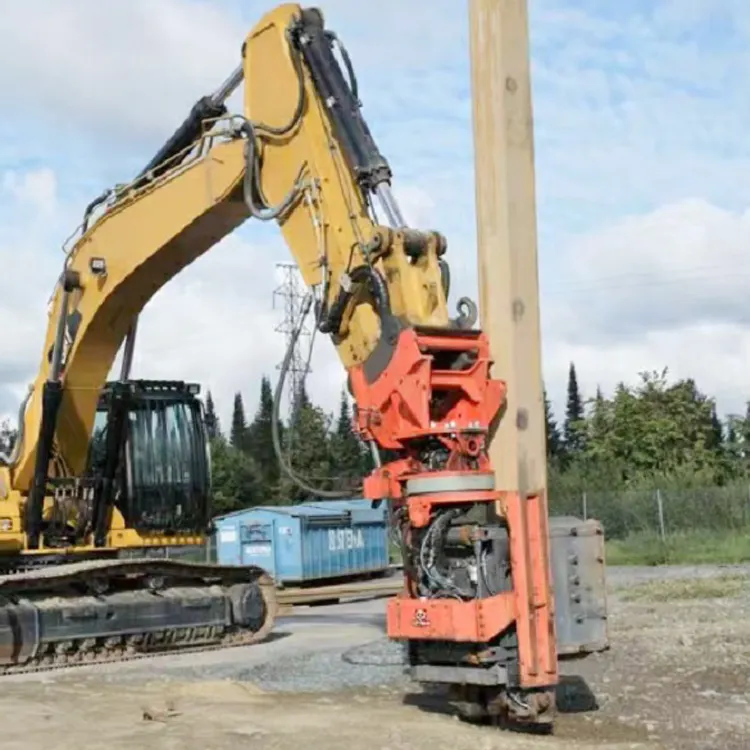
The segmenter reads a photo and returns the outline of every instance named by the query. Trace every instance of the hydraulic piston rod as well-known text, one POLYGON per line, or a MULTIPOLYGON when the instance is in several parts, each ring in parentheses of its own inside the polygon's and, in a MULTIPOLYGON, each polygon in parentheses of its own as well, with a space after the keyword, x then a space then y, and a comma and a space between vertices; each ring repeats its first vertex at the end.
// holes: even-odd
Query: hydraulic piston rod
POLYGON ((243 81, 244 74, 242 65, 239 65, 232 73, 210 97, 209 97, 213 105, 218 107, 224 105, 229 98, 243 81))
POLYGON ((396 229, 405 227, 406 223, 402 215, 399 207, 388 183, 383 182, 376 186, 374 191, 392 228, 396 229))
POLYGON ((197 101, 187 117, 144 168, 138 176, 148 181, 157 177, 168 169, 176 165, 175 158, 187 149, 200 137, 204 121, 221 117, 227 113, 225 104, 228 99, 241 83, 243 79, 243 70, 240 65, 212 94, 203 97, 197 101))

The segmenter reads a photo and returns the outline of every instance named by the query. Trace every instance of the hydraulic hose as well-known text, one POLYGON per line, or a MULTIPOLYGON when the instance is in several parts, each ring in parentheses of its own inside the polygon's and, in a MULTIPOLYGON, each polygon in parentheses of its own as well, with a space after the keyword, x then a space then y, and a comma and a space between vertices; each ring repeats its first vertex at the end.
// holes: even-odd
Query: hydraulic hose
POLYGON ((324 33, 331 43, 337 46, 347 72, 348 79, 348 83, 353 99, 357 102, 359 102, 358 82, 352 62, 347 49, 336 33, 327 29, 324 33))
POLYGON ((88 229, 91 216, 94 210, 108 199, 111 194, 111 190, 108 189, 94 199, 86 206, 82 223, 82 232, 85 233, 88 229))
POLYGON ((324 310, 318 328, 323 333, 337 333, 340 327, 344 312, 348 303, 354 295, 353 284, 367 283, 370 292, 375 302, 376 309, 381 321, 391 314, 390 298, 387 286, 381 274, 371 266, 364 265, 357 267, 350 272, 349 277, 352 285, 348 289, 340 288, 337 297, 328 311, 324 310))
POLYGON ((252 217, 261 221, 269 221, 278 219, 286 213, 298 196, 302 185, 302 176, 305 166, 301 165, 292 187, 277 206, 270 206, 263 192, 260 180, 260 169, 256 141, 257 133, 275 136, 284 136, 294 129, 302 118, 306 99, 302 63, 299 53, 290 47, 293 65, 298 84, 298 94, 295 109, 289 121, 281 126, 274 126, 245 119, 240 127, 240 132, 246 137, 245 154, 245 172, 243 182, 243 197, 252 217))
POLYGON ((304 320, 312 303, 312 297, 308 296, 301 311, 300 322, 293 332, 281 368, 273 399, 272 428, 272 440, 275 455, 283 472, 298 486, 311 494, 326 498, 338 499, 351 497, 353 491, 358 491, 362 488, 355 488, 349 491, 342 491, 326 490, 314 487, 298 476, 287 462, 283 454, 278 427, 281 398, 286 377, 293 357, 296 344, 302 330, 304 320))
POLYGON ((277 206, 269 206, 260 186, 259 177, 259 168, 255 143, 255 135, 252 124, 247 121, 241 127, 241 131, 246 135, 245 148, 245 171, 243 179, 243 197, 252 217, 261 221, 269 221, 279 219, 287 212, 299 195, 302 183, 301 177, 305 166, 301 166, 293 185, 277 206), (256 196, 260 199, 261 206, 256 201, 256 196))

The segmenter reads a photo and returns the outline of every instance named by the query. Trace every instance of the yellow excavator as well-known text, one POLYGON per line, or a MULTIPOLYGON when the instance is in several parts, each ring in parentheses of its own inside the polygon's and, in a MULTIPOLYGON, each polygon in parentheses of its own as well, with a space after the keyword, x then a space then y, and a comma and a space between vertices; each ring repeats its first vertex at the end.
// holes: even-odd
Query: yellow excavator
MULTIPOLYGON (((477 305, 463 297, 453 318, 449 313, 450 276, 442 234, 407 226, 391 191, 392 172, 363 119, 356 75, 345 48, 317 10, 286 3, 267 13, 248 34, 241 49, 241 65, 216 92, 199 100, 186 119, 133 181, 103 193, 86 208, 80 230, 69 248, 52 300, 39 372, 20 411, 18 439, 0 469, 0 673, 138 657, 170 649, 203 649, 258 642, 272 629, 276 610, 274 583, 264 570, 165 560, 156 553, 167 547, 202 544, 210 524, 210 460, 198 387, 189 383, 132 380, 130 374, 139 313, 164 284, 249 218, 277 223, 309 289, 317 329, 330 336, 349 378, 359 434, 370 447, 376 469, 363 480, 363 496, 389 505, 404 559, 404 592, 388 604, 388 634, 408 643, 409 664, 416 680, 453 684, 476 711, 545 723, 553 713, 557 666, 554 608, 551 590, 546 499, 497 488, 486 448, 490 426, 503 410, 506 384, 492 375, 487 337, 476 327, 477 305), (229 114, 226 101, 244 83, 243 114, 229 114), (123 352, 120 377, 107 382, 120 348, 123 352)), ((284 470, 307 487, 284 461, 274 432, 274 442, 284 470)), ((275 408, 294 344, 293 340, 277 388, 275 408)))
POLYGON ((266 14, 244 40, 240 65, 215 93, 198 100, 185 120, 130 184, 120 184, 92 200, 68 246, 48 310, 48 324, 38 373, 19 409, 17 437, 9 454, 0 454, 0 675, 135 658, 164 651, 216 648, 260 642, 272 629, 277 609, 274 583, 265 570, 184 562, 164 557, 164 549, 204 544, 211 529, 211 467, 203 408, 196 383, 130 379, 139 314, 158 289, 248 219, 277 222, 307 283, 315 290, 318 326, 333 336, 345 365, 372 360, 382 350, 377 302, 387 290, 402 311, 438 323, 446 317, 435 252, 437 235, 415 235, 412 247, 429 238, 431 254, 415 264, 401 251, 402 278, 379 278, 374 294, 362 283, 363 273, 392 240, 390 232, 373 221, 370 194, 377 195, 389 219, 403 224, 389 188, 390 172, 360 115, 356 80, 349 56, 317 10, 286 3, 266 14), (243 115, 229 114, 226 102, 244 82, 243 115), (336 91, 345 96, 344 128, 334 115, 336 91), (123 351, 119 377, 108 381, 119 351, 123 351), (423 296, 423 282, 433 285, 423 296), (338 49, 344 73, 333 52, 338 49))

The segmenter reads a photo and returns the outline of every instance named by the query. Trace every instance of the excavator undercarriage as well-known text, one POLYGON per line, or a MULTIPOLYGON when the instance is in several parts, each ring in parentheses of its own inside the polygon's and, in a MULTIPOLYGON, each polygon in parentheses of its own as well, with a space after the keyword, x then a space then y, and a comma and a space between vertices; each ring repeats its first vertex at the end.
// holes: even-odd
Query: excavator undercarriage
POLYGON ((195 564, 149 558, 123 560, 107 559, 47 565, 0 577, 0 675, 131 659, 178 649, 182 651, 249 645, 264 640, 272 629, 276 613, 276 594, 273 580, 261 569, 195 564))

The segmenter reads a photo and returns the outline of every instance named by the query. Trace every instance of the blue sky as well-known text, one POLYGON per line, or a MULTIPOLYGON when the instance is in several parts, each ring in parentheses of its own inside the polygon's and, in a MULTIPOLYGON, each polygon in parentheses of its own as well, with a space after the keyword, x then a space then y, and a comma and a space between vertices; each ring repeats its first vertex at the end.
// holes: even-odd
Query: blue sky
MULTIPOLYGON (((639 370, 668 366, 675 376, 696 376, 700 387, 718 396, 721 412, 742 410, 750 391, 750 309, 746 290, 750 276, 750 159, 748 154, 750 5, 733 0, 671 0, 623 3, 564 0, 530 0, 530 14, 545 377, 555 404, 561 407, 568 363, 575 360, 586 393, 634 378, 639 370)), ((236 65, 243 36, 271 5, 237 0, 130 0, 105 4, 91 0, 39 0, 5 9, 0 32, 3 95, 12 104, 0 126, 0 252, 7 272, 0 281, 3 356, 0 368, 0 412, 11 410, 36 368, 41 351, 46 301, 59 268, 61 243, 74 228, 87 201, 112 183, 126 181, 145 163, 198 97, 215 87, 236 65)), ((380 0, 377 4, 332 0, 322 5, 328 21, 346 43, 357 70, 366 118, 396 174, 396 192, 411 223, 438 228, 448 236, 457 293, 476 295, 473 165, 466 1, 453 0, 380 0)), ((272 301, 275 262, 290 257, 274 228, 247 224, 161 291, 143 314, 135 374, 197 379, 213 390, 223 415, 229 411, 232 393, 240 388, 253 407, 262 373, 275 377, 283 346, 272 301)), ((319 342, 310 387, 332 409, 344 376, 331 347, 319 342)))

